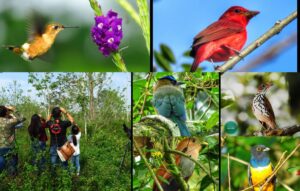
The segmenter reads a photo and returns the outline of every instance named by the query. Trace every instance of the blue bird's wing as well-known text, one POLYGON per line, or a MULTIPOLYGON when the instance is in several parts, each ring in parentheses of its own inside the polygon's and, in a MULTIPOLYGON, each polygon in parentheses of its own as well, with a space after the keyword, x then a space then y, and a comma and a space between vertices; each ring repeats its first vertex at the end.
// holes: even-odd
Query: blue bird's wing
POLYGON ((165 117, 170 118, 171 114, 172 110, 171 112, 171 105, 169 100, 169 96, 161 96, 158 94, 156 95, 154 95, 152 102, 155 108, 159 114, 165 117))
POLYGON ((185 101, 183 96, 170 96, 170 98, 172 109, 173 114, 180 119, 184 121, 186 121, 186 116, 185 105, 185 101))
POLYGON ((159 88, 154 94, 152 102, 158 113, 163 116, 170 119, 175 123, 177 124, 180 130, 181 136, 191 136, 191 135, 185 123, 186 119, 185 102, 183 93, 177 88, 170 86, 166 86, 159 88))

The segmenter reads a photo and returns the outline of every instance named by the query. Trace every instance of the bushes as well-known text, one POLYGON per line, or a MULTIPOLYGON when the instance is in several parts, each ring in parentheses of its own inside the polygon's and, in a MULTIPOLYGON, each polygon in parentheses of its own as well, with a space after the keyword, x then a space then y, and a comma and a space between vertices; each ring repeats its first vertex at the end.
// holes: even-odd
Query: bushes
POLYGON ((19 159, 18 175, 14 177, 7 176, 5 172, 0 174, 0 190, 6 190, 10 191, 19 190, 29 191, 40 190, 58 190, 65 191, 72 190, 76 191, 101 190, 130 190, 131 180, 131 151, 127 153, 122 170, 119 173, 119 168, 125 149, 128 139, 122 129, 122 124, 114 123, 103 127, 94 132, 94 135, 85 139, 84 133, 80 142, 81 152, 80 156, 81 172, 79 177, 69 172, 72 171, 72 167, 67 171, 60 168, 57 169, 55 175, 51 174, 49 151, 49 141, 46 153, 47 162, 45 170, 39 173, 37 167, 30 164, 31 159, 30 144, 26 128, 18 130, 17 135, 19 159))

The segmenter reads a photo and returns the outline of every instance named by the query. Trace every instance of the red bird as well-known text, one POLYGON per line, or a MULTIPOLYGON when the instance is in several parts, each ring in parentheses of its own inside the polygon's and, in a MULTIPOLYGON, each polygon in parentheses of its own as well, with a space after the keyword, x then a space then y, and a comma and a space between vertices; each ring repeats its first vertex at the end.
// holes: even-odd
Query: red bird
POLYGON ((220 62, 227 61, 231 57, 239 53, 245 43, 247 39, 247 34, 246 27, 251 18, 260 13, 257 11, 250 11, 242 7, 238 6, 233 6, 228 9, 218 20, 212 24, 195 36, 192 47, 191 56, 194 57, 194 61, 190 71, 193 72, 197 69, 198 65, 205 60, 215 62, 220 62))
MULTIPOLYGON (((196 160, 198 158, 201 147, 201 145, 197 142, 195 138, 185 138, 178 144, 176 150, 180 151, 190 156, 194 159, 196 160)), ((161 177, 166 180, 170 183, 168 184, 165 182, 160 181, 160 183, 164 191, 175 191, 179 190, 179 186, 175 179, 172 176, 171 172, 170 172, 166 169, 166 165, 161 165, 157 171, 156 173, 156 177, 158 177, 159 181, 161 177)), ((179 166, 180 171, 181 169, 181 174, 185 180, 186 182, 192 175, 195 167, 195 163, 189 159, 185 157, 179 155, 175 155, 175 159, 176 165, 179 166)), ((159 191, 159 190, 156 184, 154 183, 153 187, 153 191, 159 191)))

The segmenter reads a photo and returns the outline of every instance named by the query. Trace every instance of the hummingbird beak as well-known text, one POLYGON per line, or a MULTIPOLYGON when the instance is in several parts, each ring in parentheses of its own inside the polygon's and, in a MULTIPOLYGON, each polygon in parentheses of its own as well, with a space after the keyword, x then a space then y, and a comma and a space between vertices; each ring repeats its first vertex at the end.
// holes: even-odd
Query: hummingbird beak
POLYGON ((62 28, 65 28, 63 29, 68 28, 79 28, 79 26, 62 26, 62 28))

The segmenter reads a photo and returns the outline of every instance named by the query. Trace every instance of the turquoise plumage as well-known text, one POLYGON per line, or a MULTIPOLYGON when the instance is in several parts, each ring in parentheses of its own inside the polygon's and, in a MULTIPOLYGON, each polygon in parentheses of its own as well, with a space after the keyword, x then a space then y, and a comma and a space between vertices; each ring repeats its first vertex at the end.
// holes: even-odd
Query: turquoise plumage
POLYGON ((167 76, 160 78, 154 88, 153 104, 159 114, 171 120, 178 125, 178 126, 180 130, 181 136, 191 136, 191 135, 186 124, 186 119, 185 102, 184 95, 182 89, 178 86, 183 83, 181 83, 176 81, 176 79, 172 76, 167 76))

